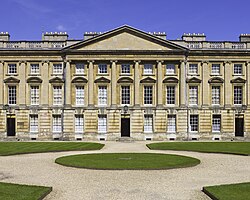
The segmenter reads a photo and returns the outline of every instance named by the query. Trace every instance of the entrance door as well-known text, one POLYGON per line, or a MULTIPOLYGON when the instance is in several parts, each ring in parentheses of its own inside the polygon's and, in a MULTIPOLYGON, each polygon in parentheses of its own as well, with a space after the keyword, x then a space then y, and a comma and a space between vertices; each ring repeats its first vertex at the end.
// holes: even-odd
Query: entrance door
POLYGON ((15 123, 15 118, 7 118, 7 136, 15 136, 16 134, 15 128, 16 130, 15 123))
POLYGON ((130 137, 130 118, 121 118, 121 137, 130 137))
POLYGON ((240 137, 244 137, 244 118, 235 118, 235 136, 240 137))

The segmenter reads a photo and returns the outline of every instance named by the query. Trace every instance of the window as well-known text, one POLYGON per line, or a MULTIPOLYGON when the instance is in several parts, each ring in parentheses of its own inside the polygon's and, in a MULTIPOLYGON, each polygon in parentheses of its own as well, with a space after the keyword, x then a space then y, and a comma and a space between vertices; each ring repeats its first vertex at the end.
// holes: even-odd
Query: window
POLYGON ((197 105, 198 103, 198 86, 189 86, 189 104, 192 105, 197 105))
POLYGON ((152 133, 153 131, 153 116, 151 115, 144 115, 144 132, 152 133))
POLYGON ((212 122, 212 132, 220 132, 221 126, 221 116, 219 115, 213 115, 212 122))
POLYGON ((99 86, 98 89, 98 105, 107 105, 107 86, 99 86))
POLYGON ((30 95, 31 99, 30 101, 31 105, 39 105, 39 86, 31 86, 31 97, 30 95))
POLYGON ((239 105, 243 104, 242 103, 242 86, 234 86, 234 104, 239 105))
POLYGON ((166 67, 166 74, 175 74, 175 65, 173 64, 167 64, 166 67))
POLYGON ((193 132, 197 132, 198 130, 198 115, 190 115, 190 131, 193 132))
POLYGON ((75 73, 78 74, 84 74, 84 67, 85 67, 83 63, 76 63, 75 69, 75 73))
POLYGON ((8 64, 8 74, 17 74, 17 68, 16 64, 8 64))
POLYGON ((192 74, 198 74, 198 64, 189 64, 189 73, 192 74))
POLYGON ((56 133, 60 133, 62 130, 62 126, 61 115, 53 115, 53 132, 56 133))
POLYGON ((147 105, 152 105, 152 100, 153 102, 152 95, 152 86, 144 86, 144 104, 147 105))
POLYGON ((99 64, 98 67, 98 73, 103 74, 107 74, 107 65, 105 64, 99 64))
POLYGON ((128 64, 122 64, 121 67, 121 73, 124 74, 130 74, 130 65, 128 64))
POLYGON ((151 64, 144 64, 144 74, 153 74, 153 65, 151 64))
POLYGON ((84 127, 84 122, 83 115, 75 115, 75 132, 78 133, 83 133, 84 127))
POLYGON ((8 86, 8 104, 11 105, 16 105, 16 86, 8 86))
POLYGON ((53 104, 56 105, 61 105, 62 103, 62 86, 53 86, 53 104))
POLYGON ((234 64, 234 74, 237 75, 242 75, 242 64, 234 64))
POLYGON ((174 115, 168 115, 167 126, 167 132, 172 132, 172 133, 176 132, 176 116, 174 115))
POLYGON ((212 86, 212 105, 219 105, 220 103, 220 86, 212 86))
POLYGON ((84 86, 76 86, 76 105, 84 105, 84 86))
POLYGON ((121 100, 121 104, 125 105, 129 105, 130 103, 130 86, 121 86, 121 95, 122 99, 121 100))
POLYGON ((38 115, 30 115, 30 132, 35 133, 39 132, 38 131, 38 115))
POLYGON ((212 64, 212 69, 211 73, 214 75, 219 75, 220 73, 220 64, 212 64))
POLYGON ((99 115, 98 118, 98 132, 101 133, 106 133, 107 131, 107 116, 105 115, 99 115))
POLYGON ((53 64, 53 74, 62 74, 63 71, 62 64, 53 64))
POLYGON ((33 74, 39 74, 39 64, 31 64, 30 67, 30 73, 33 74))
POLYGON ((166 103, 169 104, 175 104, 175 86, 167 86, 166 91, 166 103))

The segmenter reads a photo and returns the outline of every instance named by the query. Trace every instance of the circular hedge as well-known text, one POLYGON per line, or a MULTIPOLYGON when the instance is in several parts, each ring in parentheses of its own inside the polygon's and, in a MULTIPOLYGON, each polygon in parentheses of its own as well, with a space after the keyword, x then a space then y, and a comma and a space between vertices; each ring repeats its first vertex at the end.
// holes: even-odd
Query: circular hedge
POLYGON ((188 167, 194 166, 200 163, 200 160, 195 158, 177 155, 164 154, 148 153, 102 153, 98 154, 86 154, 67 156, 61 157, 56 159, 55 162, 62 165, 72 167, 92 169, 123 170, 145 170, 168 169, 188 167))

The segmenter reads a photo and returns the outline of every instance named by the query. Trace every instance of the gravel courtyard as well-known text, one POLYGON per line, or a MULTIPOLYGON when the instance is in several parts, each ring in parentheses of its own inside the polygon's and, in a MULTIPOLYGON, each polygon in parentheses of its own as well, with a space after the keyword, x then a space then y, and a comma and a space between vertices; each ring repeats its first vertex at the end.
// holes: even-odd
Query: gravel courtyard
POLYGON ((209 199, 201 190, 203 186, 242 182, 250 182, 250 156, 243 156, 220 154, 213 154, 190 152, 168 151, 150 151, 146 146, 146 142, 120 143, 122 142, 104 142, 105 146, 102 150, 96 151, 48 153, 32 154, 0 157, 0 181, 5 182, 51 186, 53 187, 53 191, 44 199, 49 200, 64 200, 105 199, 110 200, 125 199, 130 199, 143 200, 147 199, 158 200, 164 199, 165 200, 204 200, 209 199), (201 164, 195 167, 180 169, 163 170, 141 171, 126 171, 96 170, 80 169, 65 167, 54 163, 55 158, 67 155, 91 153, 98 153, 129 152, 140 152, 163 153, 183 155, 194 157, 201 160, 201 164))

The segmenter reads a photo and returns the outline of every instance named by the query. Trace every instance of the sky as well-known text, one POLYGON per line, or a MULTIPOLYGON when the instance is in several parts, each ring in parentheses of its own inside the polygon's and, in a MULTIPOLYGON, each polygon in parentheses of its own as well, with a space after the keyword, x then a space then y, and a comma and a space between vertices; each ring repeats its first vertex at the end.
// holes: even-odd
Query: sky
POLYGON ((0 26, 0 32, 8 32, 11 36, 11 40, 41 40, 43 32, 67 32, 70 39, 82 39, 84 32, 103 32, 108 31, 126 24, 146 32, 166 32, 167 38, 171 40, 181 38, 183 33, 205 33, 208 41, 238 41, 240 33, 250 33, 250 0, 120 0, 25 0, 0 0, 1 9, 0 26))

